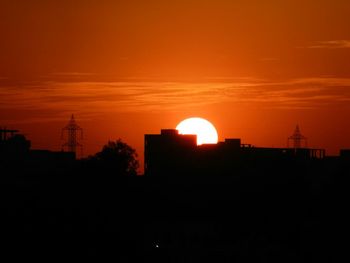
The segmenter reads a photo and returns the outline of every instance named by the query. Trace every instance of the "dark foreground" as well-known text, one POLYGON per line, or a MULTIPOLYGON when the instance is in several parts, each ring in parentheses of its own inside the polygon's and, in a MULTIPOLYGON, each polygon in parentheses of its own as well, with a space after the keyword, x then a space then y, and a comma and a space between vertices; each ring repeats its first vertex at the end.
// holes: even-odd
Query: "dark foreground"
POLYGON ((348 208, 345 179, 350 173, 346 166, 336 169, 322 169, 317 170, 289 169, 283 171, 246 173, 242 172, 230 175, 194 176, 182 174, 177 177, 148 177, 120 178, 105 172, 71 170, 44 172, 28 172, 24 169, 10 169, 1 175, 1 229, 6 243, 2 247, 2 252, 9 253, 12 257, 23 256, 27 258, 62 259, 96 256, 100 258, 108 257, 117 262, 336 262, 347 253, 345 229, 349 223, 345 220, 348 208), (17 234, 23 236, 23 232, 31 233, 24 239, 17 234))

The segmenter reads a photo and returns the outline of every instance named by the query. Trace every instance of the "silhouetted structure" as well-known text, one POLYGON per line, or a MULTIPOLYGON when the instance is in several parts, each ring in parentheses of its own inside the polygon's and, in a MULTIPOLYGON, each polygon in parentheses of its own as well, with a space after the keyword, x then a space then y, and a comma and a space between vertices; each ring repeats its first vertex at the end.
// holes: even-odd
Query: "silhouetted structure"
POLYGON ((31 143, 30 141, 25 138, 25 136, 21 135, 18 130, 9 130, 5 128, 4 129, 0 129, 0 163, 4 163, 17 161, 22 160, 28 155, 30 149, 31 143))
MULTIPOLYGON (((10 244, 12 257, 19 249, 27 256, 30 252, 36 257, 46 252, 45 258, 55 255, 61 255, 65 258, 73 256, 81 257, 89 251, 123 262, 337 262, 342 258, 341 252, 347 253, 346 243, 343 243, 344 231, 348 225, 346 218, 347 186, 346 180, 350 172, 349 149, 341 150, 341 157, 324 158, 324 150, 301 148, 258 148, 248 144, 242 144, 241 139, 228 139, 217 144, 197 146, 195 135, 179 135, 176 130, 162 130, 161 134, 145 135, 145 150, 146 174, 151 176, 110 176, 118 162, 114 154, 127 145, 107 144, 106 153, 96 153, 99 163, 94 170, 82 160, 76 161, 74 152, 54 152, 43 150, 28 150, 31 143, 18 133, 0 144, 9 149, 21 145, 25 158, 13 162, 8 165, 0 160, 0 172, 2 229, 12 234, 17 231, 26 231, 50 233, 75 231, 97 232, 113 232, 113 240, 75 240, 53 245, 56 237, 44 239, 42 244, 26 242, 10 244), (209 176, 180 176, 193 175, 211 175, 209 176), (231 176, 216 176, 226 174, 231 176)), ((134 150, 128 149, 132 155, 134 150)))
POLYGON ((6 141, 8 139, 12 137, 17 133, 20 131, 16 130, 12 130, 6 129, 6 127, 4 128, 0 128, 0 142, 2 141, 6 141))
POLYGON ((73 163, 76 159, 75 153, 73 152, 52 151, 48 150, 37 150, 33 149, 35 150, 30 150, 29 155, 27 161, 28 165, 39 168, 52 167, 56 167, 60 165, 68 165, 73 163))
POLYGON ((171 129, 162 129, 160 135, 145 135, 145 139, 144 168, 145 174, 160 175, 168 172, 181 173, 184 167, 190 167, 194 158, 197 145, 197 139, 196 135, 179 135, 177 130, 171 129))
POLYGON ((350 149, 341 149, 340 152, 340 157, 344 159, 349 159, 350 161, 350 149))
POLYGON ((78 134, 76 133, 80 133, 81 139, 83 138, 83 129, 78 125, 77 124, 74 118, 74 115, 72 114, 71 118, 68 124, 62 129, 61 137, 63 140, 65 132, 67 135, 67 142, 65 142, 62 146, 62 151, 66 148, 69 152, 73 152, 76 154, 77 147, 78 147, 80 148, 81 156, 82 154, 83 145, 82 144, 78 142, 77 136, 78 134))
POLYGON ((145 175, 164 175, 199 174, 229 174, 238 171, 245 171, 262 168, 277 169, 277 166, 285 165, 287 166, 296 161, 303 162, 325 158, 325 150, 321 149, 297 148, 272 148, 254 147, 249 144, 242 144, 240 139, 225 139, 225 141, 217 144, 205 144, 198 147, 196 143, 196 135, 180 135, 177 130, 162 130, 160 135, 145 135, 145 175))
POLYGON ((72 164, 75 160, 75 152, 58 152, 47 150, 41 150, 31 149, 31 141, 27 139, 24 135, 20 134, 18 130, 1 129, 0 132, 1 136, 0 145, 0 166, 9 169, 13 172, 17 170, 26 170, 26 172, 37 174, 39 172, 53 170, 59 167, 65 167, 72 164))
POLYGON ((297 125, 294 132, 292 136, 288 137, 287 146, 289 149, 289 144, 291 140, 293 143, 293 147, 294 149, 307 148, 307 138, 301 134, 300 130, 298 125, 297 125), (304 143, 304 144, 301 143, 305 142, 304 143))

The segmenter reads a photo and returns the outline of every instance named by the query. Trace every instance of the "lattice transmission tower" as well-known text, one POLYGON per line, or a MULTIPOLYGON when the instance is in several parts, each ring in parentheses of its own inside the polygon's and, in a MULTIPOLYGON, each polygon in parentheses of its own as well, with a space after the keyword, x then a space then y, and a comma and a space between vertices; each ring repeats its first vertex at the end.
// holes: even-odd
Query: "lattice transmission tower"
POLYGON ((294 132, 292 136, 288 137, 287 144, 288 149, 289 147, 290 142, 291 140, 293 144, 293 148, 297 149, 302 148, 307 148, 307 138, 301 134, 300 130, 298 125, 297 125, 294 132))
POLYGON ((80 154, 83 155, 83 146, 82 144, 78 142, 78 135, 80 135, 80 139, 83 139, 83 129, 79 126, 78 126, 76 122, 73 113, 69 122, 62 130, 61 135, 61 139, 65 139, 65 137, 67 141, 63 144, 62 145, 62 150, 64 151, 65 149, 70 152, 75 152, 73 153, 77 154, 77 148, 81 149, 80 150, 80 154))

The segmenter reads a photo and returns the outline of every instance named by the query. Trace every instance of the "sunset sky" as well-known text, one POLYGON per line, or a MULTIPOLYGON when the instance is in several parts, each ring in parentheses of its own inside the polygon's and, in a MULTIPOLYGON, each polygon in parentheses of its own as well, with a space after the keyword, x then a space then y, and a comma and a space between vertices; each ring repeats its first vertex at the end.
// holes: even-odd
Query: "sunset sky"
POLYGON ((60 138, 61 130, 73 113, 86 134, 83 142, 85 155, 95 153, 110 139, 121 138, 136 149, 141 159, 143 158, 143 142, 145 133, 158 133, 163 128, 174 128, 184 118, 196 116, 206 118, 214 124, 218 131, 220 140, 230 137, 241 138, 243 142, 259 146, 285 147, 287 139, 298 123, 303 134, 309 138, 309 147, 325 148, 328 154, 338 154, 339 148, 350 148, 350 0, 266 0, 180 0, 176 1, 152 0, 95 0, 0 0, 0 126, 20 129, 32 142, 33 148, 60 150, 62 142, 60 138))

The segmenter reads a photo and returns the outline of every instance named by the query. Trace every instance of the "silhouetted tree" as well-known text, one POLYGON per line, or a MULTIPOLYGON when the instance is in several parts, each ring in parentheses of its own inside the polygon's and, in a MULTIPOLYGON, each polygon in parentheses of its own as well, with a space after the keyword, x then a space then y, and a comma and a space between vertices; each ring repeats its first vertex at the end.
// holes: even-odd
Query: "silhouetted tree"
POLYGON ((124 143, 120 138, 116 141, 110 141, 105 145, 103 146, 102 151, 97 153, 92 157, 90 157, 90 161, 92 161, 99 169, 106 170, 111 173, 124 176, 132 176, 137 175, 137 170, 139 167, 139 163, 137 159, 137 154, 135 150, 126 143, 124 143))

